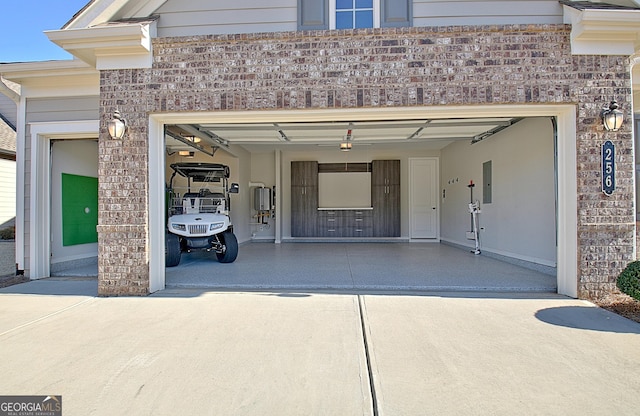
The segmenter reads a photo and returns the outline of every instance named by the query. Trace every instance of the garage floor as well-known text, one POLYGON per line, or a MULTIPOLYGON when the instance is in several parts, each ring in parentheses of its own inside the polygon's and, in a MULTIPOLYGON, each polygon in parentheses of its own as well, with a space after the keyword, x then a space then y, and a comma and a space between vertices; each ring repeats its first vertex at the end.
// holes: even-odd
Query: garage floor
POLYGON ((229 289, 283 289, 287 290, 308 289, 365 290, 450 290, 517 291, 556 292, 556 277, 531 270, 481 255, 475 255, 465 250, 437 243, 288 243, 279 244, 258 243, 248 243, 240 246, 237 260, 231 264, 218 263, 213 253, 196 252, 183 254, 180 265, 166 270, 166 287, 199 287, 229 289))

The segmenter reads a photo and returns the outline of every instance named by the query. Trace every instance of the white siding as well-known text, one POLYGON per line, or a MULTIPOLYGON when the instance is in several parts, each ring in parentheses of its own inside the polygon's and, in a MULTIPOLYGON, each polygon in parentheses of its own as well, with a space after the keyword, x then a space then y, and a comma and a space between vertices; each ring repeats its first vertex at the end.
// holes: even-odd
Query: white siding
MULTIPOLYGON (((200 35, 293 31, 297 30, 297 0, 274 0, 270 1, 238 0, 231 2, 227 0, 169 0, 154 12, 159 15, 158 26, 158 37, 165 37, 200 35)), ((413 26, 493 25, 512 24, 555 24, 562 23, 562 8, 557 0, 496 0, 492 1, 472 0, 413 0, 413 26)))
POLYGON ((413 14, 415 26, 490 25, 517 24, 561 24, 563 13, 561 4, 556 0, 496 0, 492 1, 470 0, 451 0, 447 1, 435 0, 414 0, 413 14))
POLYGON ((99 119, 99 97, 93 97, 70 97, 27 99, 27 105, 26 114, 27 123, 38 122, 70 121, 91 120, 99 119))
POLYGON ((14 218, 16 214, 16 162, 8 160, 0 159, 0 225, 14 218))
POLYGON ((290 31, 295 31, 297 27, 297 0, 276 0, 266 1, 236 0, 232 2, 225 0, 169 0, 155 12, 161 17, 158 21, 158 37, 165 37, 195 35, 248 33, 290 31))

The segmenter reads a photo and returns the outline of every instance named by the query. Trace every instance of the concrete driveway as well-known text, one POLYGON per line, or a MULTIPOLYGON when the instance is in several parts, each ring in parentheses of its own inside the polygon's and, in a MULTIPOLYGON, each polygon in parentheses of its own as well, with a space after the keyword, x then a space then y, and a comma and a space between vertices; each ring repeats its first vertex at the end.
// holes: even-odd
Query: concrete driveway
POLYGON ((263 292, 216 292, 175 288, 140 298, 95 298, 95 279, 47 279, 0 289, 0 394, 31 395, 63 395, 63 415, 442 415, 486 415, 542 414, 585 415, 635 415, 640 407, 640 325, 584 302, 550 294, 433 293, 263 292))

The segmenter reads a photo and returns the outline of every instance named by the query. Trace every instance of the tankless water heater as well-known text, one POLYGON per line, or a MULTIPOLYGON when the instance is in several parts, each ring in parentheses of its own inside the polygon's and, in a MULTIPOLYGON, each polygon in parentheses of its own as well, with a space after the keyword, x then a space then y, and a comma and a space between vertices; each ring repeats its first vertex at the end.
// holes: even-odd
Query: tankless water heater
POLYGON ((254 209, 257 211, 269 211, 271 208, 271 189, 264 187, 259 187, 254 189, 254 209))

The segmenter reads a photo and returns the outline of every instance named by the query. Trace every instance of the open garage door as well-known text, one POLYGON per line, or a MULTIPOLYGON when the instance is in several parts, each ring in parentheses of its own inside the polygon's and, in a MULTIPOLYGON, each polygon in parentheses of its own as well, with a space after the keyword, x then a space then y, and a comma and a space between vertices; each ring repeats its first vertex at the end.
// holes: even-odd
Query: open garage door
MULTIPOLYGON (((188 262, 166 272, 171 284, 192 284, 219 287, 346 287, 349 283, 329 283, 332 276, 351 276, 352 287, 456 288, 489 286, 496 290, 508 288, 551 290, 556 289, 557 243, 554 128, 550 116, 472 117, 380 119, 378 114, 347 120, 317 120, 317 115, 308 114, 308 119, 263 121, 218 121, 218 117, 163 124, 164 140, 165 174, 169 174, 168 166, 177 159, 233 164, 232 176, 242 187, 233 204, 232 218, 240 244, 237 264, 221 264, 202 253, 190 253, 188 262), (374 182, 370 176, 373 161, 399 161, 399 208, 390 216, 398 218, 399 234, 361 237, 353 234, 329 237, 316 230, 301 236, 294 231, 294 192, 318 192, 317 188, 303 189, 292 172, 292 162, 314 162, 315 176, 332 175, 330 207, 316 200, 312 209, 318 211, 303 221, 316 224, 323 219, 324 211, 342 212, 333 221, 347 221, 351 211, 364 213, 352 220, 368 221, 366 209, 375 209, 375 197, 358 191, 374 182), (381 282, 374 279, 367 283, 365 276, 354 278, 353 264, 343 263, 344 269, 331 271, 338 258, 356 253, 366 259, 366 246, 372 253, 380 250, 378 245, 387 246, 389 253, 406 245, 407 252, 397 251, 411 266, 398 273, 398 263, 381 264, 385 275, 400 275, 401 279, 381 282), (302 256, 295 259, 298 281, 285 272, 288 266, 277 263, 280 251, 295 252, 302 249, 285 243, 280 248, 254 249, 253 245, 266 242, 331 244, 342 249, 319 258, 302 256), (479 234, 482 256, 507 262, 499 279, 492 282, 478 280, 483 274, 469 264, 483 267, 469 250, 476 244, 469 232, 473 230, 468 205, 474 201, 480 203, 479 234), (426 234, 416 234, 416 198, 430 194, 430 228, 426 234), (427 245, 415 245, 409 241, 426 241, 456 249, 459 257, 439 254, 427 245), (514 263, 536 270, 537 277, 520 277, 525 285, 516 284, 519 274, 510 269, 514 263), (256 187, 269 189, 269 202, 258 209, 256 187), (420 160, 430 161, 430 169, 412 170, 411 165, 420 160), (309 269, 320 271, 316 277, 307 277, 309 269), (425 272, 425 266, 438 271, 437 275, 425 272)), ((381 184, 385 191, 396 184, 381 184)))

